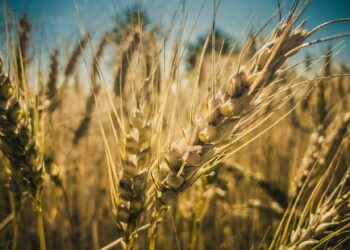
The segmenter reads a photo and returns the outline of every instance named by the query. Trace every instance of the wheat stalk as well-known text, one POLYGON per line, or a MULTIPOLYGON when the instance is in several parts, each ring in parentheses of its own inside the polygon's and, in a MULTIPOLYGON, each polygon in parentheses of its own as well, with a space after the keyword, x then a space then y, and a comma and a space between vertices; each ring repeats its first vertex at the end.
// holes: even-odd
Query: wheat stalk
POLYGON ((43 186, 44 168, 42 154, 37 137, 33 114, 29 115, 27 107, 23 104, 22 99, 23 97, 20 88, 18 95, 15 91, 15 86, 4 70, 2 58, 0 56, 0 98, 1 102, 0 117, 0 148, 9 160, 11 164, 10 173, 10 187, 16 187, 12 190, 17 192, 15 195, 20 199, 26 194, 30 195, 34 208, 37 212, 38 224, 38 230, 40 241, 41 250, 45 249, 45 241, 43 228, 41 203, 43 186))
POLYGON ((120 171, 118 181, 116 188, 117 197, 113 197, 114 210, 117 227, 120 233, 122 234, 126 249, 132 249, 135 243, 135 234, 133 233, 140 225, 142 217, 146 210, 146 201, 147 181, 148 171, 151 159, 152 123, 151 115, 152 111, 150 102, 149 89, 150 80, 147 78, 137 97, 137 103, 136 107, 131 113, 129 117, 130 125, 129 131, 125 136, 125 143, 123 149, 120 150, 120 161, 119 165, 120 171))
POLYGON ((89 34, 85 34, 76 45, 71 55, 70 56, 64 71, 65 81, 66 83, 68 80, 73 74, 76 69, 77 63, 79 58, 82 54, 82 52, 86 46, 88 41, 89 41, 90 36, 89 34))
POLYGON ((54 50, 51 56, 51 63, 50 68, 51 68, 49 77, 51 86, 48 86, 50 93, 48 91, 47 95, 50 100, 48 111, 52 113, 61 106, 62 102, 69 80, 74 74, 76 70, 78 61, 80 57, 90 38, 90 34, 85 34, 79 41, 74 48, 72 53, 69 58, 66 66, 64 72, 64 78, 62 86, 57 90, 57 78, 58 74, 57 70, 58 66, 58 53, 54 50))
POLYGON ((22 16, 19 21, 18 32, 17 30, 18 36, 18 41, 16 57, 17 70, 17 74, 19 78, 20 84, 19 84, 22 89, 24 89, 28 86, 24 86, 25 82, 25 72, 27 64, 29 60, 27 55, 27 51, 29 47, 30 38, 30 34, 32 27, 32 25, 27 15, 22 16))
POLYGON ((120 59, 120 63, 118 67, 117 71, 115 75, 114 86, 114 91, 117 96, 121 95, 124 91, 125 86, 125 82, 130 62, 132 56, 140 43, 140 39, 141 34, 140 33, 135 31, 131 36, 129 36, 126 42, 125 48, 122 49, 122 53, 120 59))
POLYGON ((270 84, 276 77, 279 68, 286 60, 290 56, 295 53, 290 53, 301 45, 308 36, 308 32, 303 30, 304 22, 295 29, 291 29, 295 19, 291 17, 284 23, 279 24, 269 41, 256 53, 249 64, 240 66, 232 78, 225 92, 218 92, 211 99, 208 104, 208 114, 206 119, 198 121, 196 126, 192 128, 187 136, 172 144, 169 152, 165 155, 160 163, 159 169, 154 171, 153 174, 158 193, 157 198, 157 210, 164 210, 169 203, 169 200, 191 185, 202 167, 214 159, 220 149, 219 145, 221 145, 231 137, 230 135, 248 108, 250 103, 264 87, 270 84))
MULTIPOLYGON (((280 22, 269 39, 265 43, 245 65, 238 65, 238 68, 228 84, 226 91, 216 91, 213 89, 207 105, 208 113, 206 119, 199 119, 186 135, 172 144, 169 150, 161 159, 158 164, 157 168, 152 171, 152 177, 155 183, 156 189, 156 202, 153 218, 158 218, 163 216, 172 200, 176 200, 178 195, 193 184, 193 182, 215 167, 221 160, 223 148, 233 140, 234 132, 238 129, 237 125, 244 119, 245 112, 249 109, 256 98, 266 86, 270 85, 278 76, 280 72, 279 70, 288 58, 296 54, 301 48, 305 47, 304 41, 313 34, 316 30, 308 31, 303 28, 307 21, 303 21, 293 30, 293 26, 303 9, 298 10, 298 2, 296 0, 294 8, 284 20, 280 22)), ((154 240, 151 240, 151 248, 155 247, 154 240)), ((154 235, 156 228, 155 223, 152 228, 154 235)))
POLYGON ((104 49, 107 44, 108 40, 107 39, 109 35, 107 32, 102 38, 99 44, 97 49, 96 54, 93 59, 93 62, 91 68, 91 75, 92 87, 91 92, 88 98, 87 98, 84 116, 80 122, 77 128, 74 132, 74 136, 72 142, 74 146, 78 144, 81 139, 85 136, 88 131, 96 102, 96 99, 99 93, 102 85, 97 83, 97 77, 100 77, 98 62, 102 57, 104 49))
POLYGON ((49 77, 48 81, 46 85, 47 86, 46 95, 47 99, 50 101, 48 109, 48 112, 52 112, 58 104, 56 101, 60 101, 55 99, 57 99, 57 92, 58 72, 59 63, 58 61, 59 51, 58 49, 54 49, 51 54, 50 59, 50 68, 49 77))
POLYGON ((347 129, 350 123, 350 113, 344 114, 346 115, 338 116, 330 127, 329 132, 326 136, 322 134, 324 132, 316 132, 312 134, 309 146, 303 159, 301 167, 295 183, 295 189, 292 195, 292 200, 296 201, 295 200, 302 189, 307 187, 309 189, 313 187, 322 173, 330 164, 343 140, 347 133, 347 129))
POLYGON ((327 248, 331 246, 330 241, 335 238, 343 232, 349 230, 350 210, 350 175, 348 170, 342 181, 334 191, 317 209, 315 213, 312 213, 308 216, 306 225, 297 227, 292 233, 289 242, 279 248, 280 249, 296 250, 311 249, 315 249, 327 244, 327 248))

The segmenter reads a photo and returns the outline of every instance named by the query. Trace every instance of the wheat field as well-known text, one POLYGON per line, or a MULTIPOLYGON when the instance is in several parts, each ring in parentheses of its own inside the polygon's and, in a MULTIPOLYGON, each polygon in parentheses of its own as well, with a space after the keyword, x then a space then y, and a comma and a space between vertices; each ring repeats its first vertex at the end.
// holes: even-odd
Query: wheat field
MULTIPOLYGON (((116 7, 121 10, 115 22, 94 32, 80 17, 78 0, 71 6, 77 16, 81 34, 49 49, 36 40, 39 22, 31 15, 19 15, 11 7, 11 1, 2 1, 0 77, 0 249, 68 250, 87 249, 150 249, 235 249, 305 250, 310 249, 350 249, 350 57, 344 53, 349 45, 350 16, 319 23, 315 26, 309 24, 308 10, 317 0, 272 1, 276 10, 263 22, 246 21, 241 33, 234 36, 218 25, 221 0, 197 1, 211 9, 210 24, 200 36, 201 24, 186 27, 186 0, 176 1, 176 8, 164 14, 171 19, 167 26, 157 22, 157 12, 148 12, 143 1, 116 7), (348 27, 345 32, 339 32, 337 25, 348 27)), ((54 40, 64 39, 56 33, 54 40)))

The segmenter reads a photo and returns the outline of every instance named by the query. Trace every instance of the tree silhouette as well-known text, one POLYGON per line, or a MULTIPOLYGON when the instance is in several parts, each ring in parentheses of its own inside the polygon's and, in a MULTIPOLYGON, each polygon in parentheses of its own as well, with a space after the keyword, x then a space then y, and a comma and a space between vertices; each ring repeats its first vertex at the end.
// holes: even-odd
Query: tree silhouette
POLYGON ((214 45, 213 40, 212 30, 206 34, 201 35, 197 38, 195 42, 189 44, 187 51, 186 61, 187 67, 189 71, 193 69, 197 63, 197 61, 202 52, 203 48, 209 35, 209 40, 204 53, 206 54, 211 53, 214 48, 216 52, 220 52, 224 55, 229 53, 232 47, 233 38, 219 28, 214 31, 215 43, 214 45))

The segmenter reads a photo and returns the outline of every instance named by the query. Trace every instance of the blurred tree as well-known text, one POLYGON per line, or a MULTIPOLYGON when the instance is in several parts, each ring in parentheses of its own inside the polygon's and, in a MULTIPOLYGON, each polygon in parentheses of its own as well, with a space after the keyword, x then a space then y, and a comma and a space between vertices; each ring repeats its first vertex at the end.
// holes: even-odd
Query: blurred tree
MULTIPOLYGON (((216 53, 221 52, 222 55, 228 54, 232 48, 233 38, 229 35, 220 29, 216 29, 214 32, 214 36, 211 30, 207 34, 201 35, 197 38, 195 42, 189 44, 187 51, 186 61, 187 67, 189 71, 195 68, 197 61, 201 54, 206 41, 209 35, 209 40, 204 53, 207 54, 211 53, 214 47, 216 53), (213 37, 215 37, 215 45, 213 41, 213 37)), ((237 49, 234 51, 237 52, 237 49)))

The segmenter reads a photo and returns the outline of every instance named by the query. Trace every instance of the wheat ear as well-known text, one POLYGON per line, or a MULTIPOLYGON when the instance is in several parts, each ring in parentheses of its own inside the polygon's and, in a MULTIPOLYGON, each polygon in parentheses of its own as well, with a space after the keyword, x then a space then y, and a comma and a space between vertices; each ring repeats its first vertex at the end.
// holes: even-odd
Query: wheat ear
POLYGON ((0 101, 1 105, 0 110, 0 148, 12 164, 9 172, 10 182, 10 187, 15 187, 14 191, 17 191, 16 195, 20 198, 27 194, 29 194, 36 212, 38 221, 38 230, 41 250, 45 249, 45 242, 42 215, 42 210, 41 203, 43 186, 44 168, 42 154, 37 137, 37 132, 34 126, 33 114, 28 114, 29 110, 23 103, 21 89, 18 89, 19 93, 16 93, 14 84, 4 70, 2 58, 0 56, 0 101))

